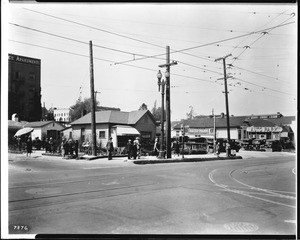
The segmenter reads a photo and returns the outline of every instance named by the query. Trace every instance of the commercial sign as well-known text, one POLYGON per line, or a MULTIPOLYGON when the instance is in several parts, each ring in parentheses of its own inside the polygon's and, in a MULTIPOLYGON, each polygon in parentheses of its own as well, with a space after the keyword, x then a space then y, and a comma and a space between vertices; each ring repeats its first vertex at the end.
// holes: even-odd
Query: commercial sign
POLYGON ((40 65, 40 59, 37 59, 25 57, 11 54, 9 54, 9 61, 13 61, 23 63, 31 64, 36 65, 40 65))
POLYGON ((247 127, 247 132, 282 132, 283 128, 282 130, 282 127, 277 126, 271 127, 258 127, 250 126, 252 127, 247 127))
POLYGON ((189 128, 188 131, 189 134, 206 134, 213 133, 213 131, 211 132, 209 128, 189 128))

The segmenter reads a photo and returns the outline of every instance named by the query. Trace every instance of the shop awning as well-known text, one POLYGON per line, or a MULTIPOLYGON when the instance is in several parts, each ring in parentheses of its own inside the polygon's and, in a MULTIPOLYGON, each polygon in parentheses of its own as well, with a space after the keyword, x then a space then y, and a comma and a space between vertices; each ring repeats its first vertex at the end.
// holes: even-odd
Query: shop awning
POLYGON ((129 126, 124 126, 118 125, 113 127, 117 128, 116 129, 117 136, 121 136, 132 135, 130 136, 134 135, 135 136, 140 135, 139 131, 133 127, 129 126))

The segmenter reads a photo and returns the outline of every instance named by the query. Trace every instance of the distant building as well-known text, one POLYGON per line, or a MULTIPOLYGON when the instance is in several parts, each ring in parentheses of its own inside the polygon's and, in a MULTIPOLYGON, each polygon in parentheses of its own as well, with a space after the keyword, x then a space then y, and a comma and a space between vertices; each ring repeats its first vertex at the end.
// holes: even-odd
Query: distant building
MULTIPOLYGON (((231 139, 240 140, 254 139, 277 140, 281 140, 284 142, 288 141, 295 142, 294 133, 292 127, 295 120, 295 116, 283 116, 280 112, 275 114, 269 114, 245 116, 230 116, 229 120, 230 124, 230 135, 231 139)), ((214 138, 214 132, 217 139, 222 138, 227 138, 227 121, 225 115, 220 115, 222 116, 215 119, 212 117, 200 118, 198 119, 184 120, 173 127, 171 135, 176 138, 182 136, 181 127, 185 125, 185 135, 191 138, 198 138, 202 137, 207 138, 214 138)))
POLYGON ((41 140, 45 138, 49 138, 51 137, 56 140, 59 140, 61 135, 61 132, 65 127, 59 123, 58 123, 54 121, 38 121, 36 122, 30 122, 24 125, 24 127, 30 127, 34 129, 34 130, 31 134, 32 139, 34 139, 38 138, 41 140))
POLYGON ((20 120, 25 121, 37 121, 41 120, 42 116, 41 99, 41 60, 33 58, 11 54, 9 54, 8 75, 8 116, 12 116, 12 114, 17 113, 20 120))
POLYGON ((53 112, 54 117, 55 121, 60 122, 69 122, 71 121, 70 110, 69 108, 62 108, 58 109, 54 109, 53 112))
MULTIPOLYGON (((128 139, 133 139, 137 136, 141 138, 141 143, 146 143, 153 142, 155 138, 156 134, 156 123, 154 118, 151 112, 147 110, 142 110, 138 111, 125 112, 121 111, 96 111, 96 135, 97 143, 101 148, 105 147, 110 135, 113 139, 114 147, 122 147, 126 146, 128 139)), ((68 128, 63 131, 64 138, 71 138, 79 140, 81 143, 91 141, 91 113, 88 114, 77 120, 71 123, 72 129, 68 128)))

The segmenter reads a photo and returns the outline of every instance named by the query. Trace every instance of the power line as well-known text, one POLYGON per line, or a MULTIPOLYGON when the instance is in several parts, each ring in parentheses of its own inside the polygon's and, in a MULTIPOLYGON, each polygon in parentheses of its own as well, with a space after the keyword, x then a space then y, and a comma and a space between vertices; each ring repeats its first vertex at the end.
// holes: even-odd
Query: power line
MULTIPOLYGON (((88 57, 90 56, 76 53, 63 50, 52 48, 47 47, 39 45, 27 43, 19 41, 9 39, 9 41, 10 41, 23 44, 32 46, 41 48, 50 50, 59 52, 64 53, 70 54, 83 57, 88 57)), ((115 62, 110 60, 98 58, 94 57, 94 59, 111 63, 115 62)))
MULTIPOLYGON (((267 30, 285 26, 296 22, 289 22, 289 23, 277 25, 276 26, 249 33, 234 37, 228 38, 221 40, 205 44, 179 50, 174 50, 169 53, 180 53, 198 48, 216 44, 219 43, 228 41, 240 38, 251 35, 263 32, 263 31, 267 31, 267 30)), ((129 60, 121 62, 116 62, 115 65, 120 64, 122 64, 134 61, 143 60, 148 58, 152 58, 160 56, 162 56, 165 54, 156 54, 158 55, 153 55, 151 56, 138 58, 133 60, 129 60)))
MULTIPOLYGON (((79 54, 62 50, 46 47, 34 44, 31 44, 13 40, 8 40, 11 41, 23 44, 29 45, 46 49, 59 52, 75 55, 83 57, 89 57, 89 56, 81 54, 79 54)), ((212 83, 214 84, 215 82, 205 79, 203 79, 195 77, 187 76, 179 74, 174 73, 171 75, 182 77, 191 79, 201 81, 212 83)), ((241 81, 246 82, 253 85, 264 88, 269 89, 269 90, 285 94, 291 95, 292 94, 282 92, 277 90, 276 90, 263 86, 252 83, 238 78, 235 79, 239 79, 241 81)), ((147 68, 128 64, 123 64, 123 65, 141 69, 148 70, 155 72, 156 72, 156 70, 147 68)), ((113 63, 114 61, 109 60, 100 58, 94 57, 94 59, 107 62, 113 63)), ((185 64, 188 65, 190 64, 185 64)))
POLYGON ((33 10, 25 8, 24 8, 25 10, 33 12, 44 15, 50 17, 54 18, 68 22, 82 26, 96 30, 104 32, 110 34, 118 36, 124 38, 139 42, 150 45, 165 49, 165 47, 158 45, 145 41, 130 37, 123 35, 110 31, 106 30, 91 26, 77 22, 70 20, 64 18, 58 17, 48 14, 33 10))
POLYGON ((239 80, 243 82, 245 82, 252 85, 257 86, 261 88, 267 89, 269 90, 283 94, 294 96, 294 94, 292 94, 276 90, 272 89, 271 88, 260 85, 250 82, 247 81, 236 77, 234 77, 234 78, 239 80))
MULTIPOLYGON (((37 29, 31 28, 17 24, 13 23, 8 23, 10 24, 19 27, 29 30, 41 33, 52 36, 68 40, 76 42, 83 44, 88 44, 88 43, 83 41, 77 40, 73 38, 66 37, 59 35, 43 31, 37 29)), ((103 48, 104 49, 109 50, 126 54, 142 56, 145 57, 146 55, 134 53, 121 50, 107 47, 94 44, 96 45, 92 45, 99 48, 103 48)))

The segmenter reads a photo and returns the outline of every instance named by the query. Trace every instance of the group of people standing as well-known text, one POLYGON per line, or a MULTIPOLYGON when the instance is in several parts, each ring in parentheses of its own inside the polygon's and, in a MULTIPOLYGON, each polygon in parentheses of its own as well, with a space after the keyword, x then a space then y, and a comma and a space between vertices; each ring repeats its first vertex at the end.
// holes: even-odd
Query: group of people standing
MULTIPOLYGON (((180 154, 180 144, 178 140, 175 140, 172 144, 171 149, 172 147, 173 154, 179 156, 180 154)), ((158 156, 160 149, 159 139, 157 138, 156 138, 154 143, 153 150, 155 156, 158 156)))
MULTIPOLYGON (((225 149, 227 157, 229 157, 233 156, 231 153, 231 146, 229 141, 226 141, 225 145, 225 149)), ((221 142, 217 142, 216 147, 216 153, 219 158, 219 156, 221 152, 222 148, 221 142)))
POLYGON ((141 154, 141 145, 139 139, 139 137, 135 137, 137 138, 132 142, 131 138, 130 140, 129 138, 127 145, 128 159, 134 158, 133 159, 139 158, 137 159, 139 159, 141 154))
POLYGON ((67 140, 63 140, 61 143, 61 151, 62 157, 70 156, 73 157, 78 158, 78 154, 79 142, 78 140, 73 141, 72 139, 67 140))

